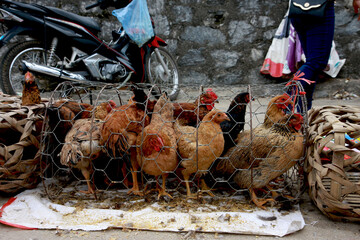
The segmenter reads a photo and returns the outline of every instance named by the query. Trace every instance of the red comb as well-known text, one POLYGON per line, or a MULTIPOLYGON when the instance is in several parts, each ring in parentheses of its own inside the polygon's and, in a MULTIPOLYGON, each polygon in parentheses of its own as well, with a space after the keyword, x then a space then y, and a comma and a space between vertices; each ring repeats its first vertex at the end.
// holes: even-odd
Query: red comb
POLYGON ((116 104, 113 100, 109 100, 110 105, 112 106, 116 106, 116 104))
POLYGON ((212 91, 212 88, 208 88, 207 90, 206 88, 206 92, 210 94, 211 97, 215 100, 219 97, 215 94, 216 93, 212 91))

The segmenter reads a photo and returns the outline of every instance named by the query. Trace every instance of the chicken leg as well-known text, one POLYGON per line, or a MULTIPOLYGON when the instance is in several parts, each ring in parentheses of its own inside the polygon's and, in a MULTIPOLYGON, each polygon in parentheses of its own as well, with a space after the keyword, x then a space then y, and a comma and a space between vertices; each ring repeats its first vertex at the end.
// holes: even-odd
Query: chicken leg
MULTIPOLYGON (((269 184, 265 187, 267 187, 270 192, 271 190, 272 198, 275 199, 276 199, 281 195, 275 191, 273 187, 272 188, 269 184)), ((284 195, 284 197, 289 199, 290 200, 295 198, 289 195, 284 195)))
POLYGON ((193 199, 197 199, 198 197, 198 195, 196 194, 192 194, 190 190, 190 186, 189 181, 190 176, 186 171, 186 169, 182 170, 182 173, 185 181, 187 192, 187 198, 190 199, 190 198, 193 199))
POLYGON ((136 148, 131 148, 130 151, 130 156, 132 168, 131 169, 131 173, 133 181, 133 186, 127 193, 127 194, 131 194, 131 193, 139 196, 143 196, 144 195, 141 191, 140 193, 137 177, 137 173, 139 166, 136 159, 137 155, 136 150, 136 148))
POLYGON ((214 197, 216 196, 211 192, 211 190, 207 185, 204 179, 201 179, 201 190, 207 193, 209 196, 214 197))
POLYGON ((159 193, 158 196, 158 200, 159 200, 161 196, 167 196, 172 199, 174 198, 170 195, 170 194, 166 192, 166 187, 165 185, 168 174, 162 174, 162 187, 159 187, 158 182, 157 185, 157 189, 159 193))
POLYGON ((269 199, 261 199, 263 200, 258 199, 255 193, 253 188, 252 187, 248 190, 250 191, 251 199, 251 200, 256 206, 265 210, 266 208, 267 207, 262 206, 266 203, 270 201, 275 201, 275 200, 271 198, 269 199))
POLYGON ((79 191, 86 194, 94 194, 95 199, 97 200, 97 198, 96 194, 94 182, 93 185, 94 186, 91 186, 90 181, 90 177, 92 170, 92 169, 89 170, 85 168, 82 168, 81 171, 87 183, 88 189, 87 191, 79 191))

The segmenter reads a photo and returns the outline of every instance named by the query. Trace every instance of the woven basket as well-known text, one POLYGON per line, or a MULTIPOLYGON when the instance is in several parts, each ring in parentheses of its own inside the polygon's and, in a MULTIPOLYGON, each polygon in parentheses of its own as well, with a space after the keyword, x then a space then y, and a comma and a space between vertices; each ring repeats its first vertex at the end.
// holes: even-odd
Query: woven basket
POLYGON ((25 107, 20 105, 21 100, 17 97, 7 95, 0 93, 0 193, 9 193, 13 194, 22 190, 35 187, 39 181, 40 172, 39 161, 40 157, 39 148, 39 143, 43 119, 43 113, 46 105, 45 100, 39 104, 25 107))
POLYGON ((339 220, 360 221, 360 141, 357 139, 360 138, 360 108, 349 106, 324 106, 324 107, 312 109, 309 113, 309 145, 307 153, 307 168, 310 196, 319 209, 330 218, 334 220, 339 220))

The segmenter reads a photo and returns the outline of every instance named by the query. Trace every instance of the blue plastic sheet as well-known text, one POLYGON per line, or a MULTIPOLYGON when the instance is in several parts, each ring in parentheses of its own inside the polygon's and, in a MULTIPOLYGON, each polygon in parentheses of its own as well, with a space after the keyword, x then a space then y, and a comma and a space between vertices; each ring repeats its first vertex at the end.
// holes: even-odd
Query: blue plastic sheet
POLYGON ((148 9, 146 0, 134 0, 124 8, 113 10, 112 14, 118 18, 128 36, 140 47, 154 36, 154 32, 151 21, 150 16, 148 9))

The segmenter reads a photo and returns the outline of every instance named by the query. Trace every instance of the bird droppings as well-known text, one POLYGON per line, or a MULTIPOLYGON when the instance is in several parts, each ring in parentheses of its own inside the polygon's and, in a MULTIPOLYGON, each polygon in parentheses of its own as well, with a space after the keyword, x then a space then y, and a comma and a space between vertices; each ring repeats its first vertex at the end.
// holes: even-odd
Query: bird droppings
POLYGON ((275 221, 277 218, 274 216, 263 216, 257 215, 257 216, 260 220, 267 221, 275 221))

